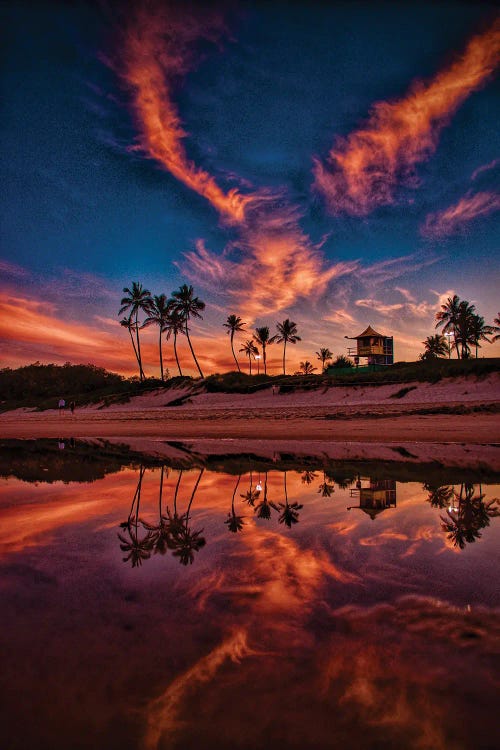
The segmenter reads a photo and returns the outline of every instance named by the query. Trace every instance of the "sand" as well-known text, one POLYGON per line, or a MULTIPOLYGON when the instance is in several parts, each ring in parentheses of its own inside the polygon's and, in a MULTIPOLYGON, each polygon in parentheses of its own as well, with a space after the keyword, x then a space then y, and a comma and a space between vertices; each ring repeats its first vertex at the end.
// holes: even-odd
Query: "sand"
POLYGON ((437 383, 413 383, 392 385, 336 387, 276 395, 269 389, 252 394, 218 394, 200 393, 191 397, 187 389, 162 390, 132 399, 129 403, 105 408, 99 405, 77 409, 73 417, 69 411, 59 414, 56 409, 42 412, 19 410, 0 414, 0 430, 3 438, 33 438, 67 436, 78 438, 104 437, 109 438, 155 438, 163 441, 178 440, 228 439, 250 441, 277 440, 295 443, 306 441, 377 443, 464 443, 477 446, 499 443, 500 373, 481 378, 473 377, 442 380, 437 383), (418 413, 431 410, 464 408, 474 413, 460 414, 418 413), (168 402, 184 396, 189 400, 181 406, 167 406, 168 402), (403 388, 411 389, 399 399, 393 396, 403 388))

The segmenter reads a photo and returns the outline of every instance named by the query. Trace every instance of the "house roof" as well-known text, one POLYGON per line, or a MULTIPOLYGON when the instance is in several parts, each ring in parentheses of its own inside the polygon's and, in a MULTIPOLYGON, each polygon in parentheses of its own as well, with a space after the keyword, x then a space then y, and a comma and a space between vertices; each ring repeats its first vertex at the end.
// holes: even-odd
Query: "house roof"
POLYGON ((362 333, 355 337, 351 337, 354 339, 358 339, 372 336, 379 337, 385 337, 381 334, 377 332, 369 325, 362 333))

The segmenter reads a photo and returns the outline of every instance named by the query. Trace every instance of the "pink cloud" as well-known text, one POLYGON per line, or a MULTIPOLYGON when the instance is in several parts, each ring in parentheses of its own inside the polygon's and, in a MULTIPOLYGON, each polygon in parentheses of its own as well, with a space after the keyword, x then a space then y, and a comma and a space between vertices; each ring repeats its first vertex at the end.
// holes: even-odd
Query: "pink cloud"
POLYGON ((420 230, 423 237, 432 240, 439 240, 462 231, 468 224, 478 218, 500 210, 500 194, 488 192, 481 192, 471 195, 466 195, 455 204, 441 211, 429 214, 420 230))

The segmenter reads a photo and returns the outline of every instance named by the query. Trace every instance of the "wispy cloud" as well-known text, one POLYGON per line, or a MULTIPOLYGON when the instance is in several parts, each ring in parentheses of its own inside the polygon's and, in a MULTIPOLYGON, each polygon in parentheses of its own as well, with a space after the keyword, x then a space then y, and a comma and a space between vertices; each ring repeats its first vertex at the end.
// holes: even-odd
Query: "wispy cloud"
POLYGON ((471 176, 471 180, 475 180, 479 175, 483 173, 494 169, 500 165, 500 159, 496 159, 486 164, 481 166, 474 171, 471 176))
POLYGON ((124 32, 114 68, 130 88, 133 107, 139 132, 139 150, 157 161, 186 186, 208 200, 226 221, 238 223, 243 220, 246 206, 252 200, 252 196, 244 196, 236 187, 224 192, 212 175, 188 159, 184 145, 186 135, 173 97, 174 87, 194 65, 194 46, 201 38, 216 43, 224 34, 225 28, 221 15, 216 11, 176 7, 172 4, 162 6, 158 3, 150 3, 135 12, 124 32))
POLYGON ((316 160, 314 165, 315 187, 323 196, 331 212, 365 216, 379 206, 395 203, 395 190, 401 183, 411 186, 416 185, 414 167, 430 157, 436 149, 440 132, 455 112, 470 94, 485 84, 500 62, 500 22, 497 21, 489 30, 472 38, 462 56, 427 83, 415 81, 406 97, 392 102, 382 101, 375 104, 365 125, 345 138, 338 138, 325 161, 316 160))
MULTIPOLYGON (((336 263, 327 264, 321 252, 321 243, 313 243, 300 227, 301 214, 297 207, 290 204, 283 190, 264 188, 243 194, 238 187, 225 192, 219 187, 214 177, 188 159, 183 143, 186 136, 173 98, 175 85, 194 64, 194 44, 201 39, 218 41, 225 31, 223 20, 218 13, 198 10, 188 15, 185 10, 169 6, 140 12, 123 33, 123 44, 114 67, 130 88, 139 135, 139 150, 163 165, 171 174, 196 193, 206 198, 219 214, 223 223, 236 228, 237 237, 229 243, 221 256, 211 251, 198 239, 195 249, 186 253, 179 267, 191 281, 237 301, 242 314, 253 320, 262 314, 287 309, 299 298, 322 295, 332 279, 349 271, 353 264, 336 263)), ((239 181, 240 187, 248 188, 248 181, 239 181)))
POLYGON ((500 194, 489 192, 481 192, 465 196, 456 203, 441 211, 429 214, 420 230, 421 235, 427 239, 434 240, 440 240, 461 231, 471 222, 478 218, 500 210, 500 194))

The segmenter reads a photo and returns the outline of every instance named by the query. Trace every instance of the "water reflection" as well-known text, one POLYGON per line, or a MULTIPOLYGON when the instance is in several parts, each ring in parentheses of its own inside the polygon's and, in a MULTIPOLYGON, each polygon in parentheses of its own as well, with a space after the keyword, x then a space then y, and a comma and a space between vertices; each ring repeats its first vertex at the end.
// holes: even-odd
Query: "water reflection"
POLYGON ((183 748, 325 750, 332 747, 459 750, 496 747, 498 737, 493 654, 499 639, 497 565, 499 547, 498 475, 399 463, 387 467, 373 462, 344 464, 321 457, 298 457, 276 453, 209 458, 172 449, 172 457, 127 453, 116 446, 75 444, 60 451, 56 440, 38 453, 29 445, 24 469, 19 446, 8 454, 14 459, 0 483, 2 595, 2 698, 11 723, 3 728, 5 747, 62 750, 68 747, 143 749, 183 748), (69 481, 71 459, 78 481, 69 481), (279 706, 279 721, 269 706, 279 706), (97 476, 92 486, 82 477, 97 476), (31 722, 23 721, 28 705, 31 722))

